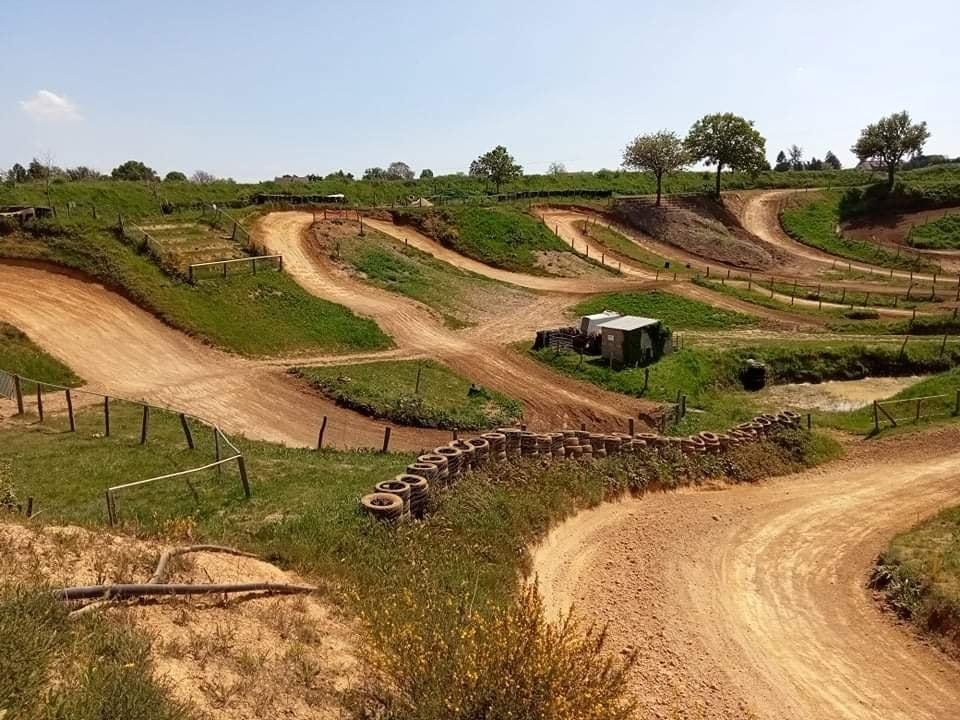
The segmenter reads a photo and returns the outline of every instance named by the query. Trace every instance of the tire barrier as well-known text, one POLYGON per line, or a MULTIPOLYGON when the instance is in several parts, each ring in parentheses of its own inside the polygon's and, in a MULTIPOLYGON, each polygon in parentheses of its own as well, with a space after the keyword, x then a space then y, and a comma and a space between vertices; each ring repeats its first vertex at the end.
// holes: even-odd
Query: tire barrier
POLYGON ((546 462, 565 460, 589 462, 595 459, 622 456, 640 456, 677 452, 686 456, 704 454, 721 455, 730 448, 761 441, 778 430, 801 427, 801 416, 788 410, 773 414, 762 414, 723 433, 703 432, 685 437, 666 436, 653 433, 637 433, 632 436, 624 433, 592 433, 585 430, 566 430, 544 433, 536 433, 514 428, 501 428, 472 438, 458 439, 420 456, 406 468, 406 472, 376 485, 372 494, 363 496, 360 502, 363 509, 375 518, 386 521, 396 521, 408 518, 422 518, 428 511, 431 494, 451 485, 472 470, 512 462, 518 458, 534 458, 546 462))

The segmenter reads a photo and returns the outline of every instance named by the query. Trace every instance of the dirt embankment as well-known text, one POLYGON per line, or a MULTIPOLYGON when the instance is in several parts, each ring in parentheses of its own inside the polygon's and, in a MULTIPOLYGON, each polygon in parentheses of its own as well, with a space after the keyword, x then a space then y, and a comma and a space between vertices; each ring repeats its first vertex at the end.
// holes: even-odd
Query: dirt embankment
POLYGON ((960 502, 960 428, 948 427, 909 437, 893 437, 854 446, 845 459, 823 468, 756 485, 669 492, 607 505, 582 513, 555 529, 537 551, 533 567, 549 605, 557 612, 573 604, 588 619, 608 624, 612 646, 639 653, 630 684, 643 718, 812 720, 822 718, 889 720, 944 720, 955 717, 960 703, 960 666, 883 611, 866 586, 875 559, 892 535, 946 505, 960 502))
MULTIPOLYGON (((938 220, 948 215, 960 215, 960 207, 943 208, 868 218, 861 218, 843 223, 842 228, 845 235, 856 239, 880 244, 892 247, 909 247, 908 235, 914 227, 938 220)), ((942 253, 951 253, 960 257, 960 251, 956 250, 949 251, 927 251, 935 254, 942 253)))
POLYGON ((614 205, 612 213, 616 219, 640 230, 660 242, 677 247, 690 254, 730 266, 759 271, 773 269, 785 260, 785 256, 774 246, 747 231, 724 205, 708 198, 688 198, 658 207, 647 201, 623 200, 614 205))
MULTIPOLYGON (((240 720, 252 717, 281 717, 296 720, 331 720, 342 717, 338 693, 356 681, 359 666, 354 651, 358 644, 355 629, 313 595, 271 596, 253 593, 232 595, 229 600, 214 595, 117 604, 96 610, 116 622, 128 623, 149 641, 155 677, 169 687, 172 696, 211 720, 240 720)), ((147 582, 165 545, 73 527, 32 528, 14 524, 0 524, 0 569, 4 578, 31 584, 47 583, 53 587, 122 582, 147 582)), ((307 584, 301 578, 255 558, 206 553, 178 557, 170 566, 169 582, 197 584, 248 582, 307 584)))

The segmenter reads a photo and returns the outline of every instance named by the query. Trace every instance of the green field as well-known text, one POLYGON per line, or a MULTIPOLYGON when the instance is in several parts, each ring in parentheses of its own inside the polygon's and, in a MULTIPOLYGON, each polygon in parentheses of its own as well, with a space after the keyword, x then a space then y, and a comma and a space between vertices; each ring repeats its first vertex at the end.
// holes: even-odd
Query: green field
POLYGON ((473 386, 471 382, 432 360, 388 361, 297 369, 297 374, 338 403, 374 417, 387 419, 400 424, 436 428, 472 430, 484 429, 511 424, 519 420, 522 408, 518 402, 488 389, 473 386))
POLYGON ((77 386, 82 382, 70 369, 43 351, 18 329, 0 321, 0 369, 12 373, 44 382, 66 386, 77 386))
POLYGON ((960 249, 960 214, 952 214, 912 228, 908 234, 907 243, 913 247, 924 249, 960 249))
MULTIPOLYGON (((492 308, 525 304, 533 297, 530 293, 519 288, 492 280, 455 267, 419 250, 370 229, 361 237, 354 233, 341 234, 323 241, 334 260, 345 262, 364 275, 367 280, 383 288, 411 297, 438 311, 450 327, 461 328, 475 324, 478 318, 489 314, 492 308)), ((321 226, 318 232, 321 238, 325 229, 321 226)))
POLYGON ((784 229, 795 240, 841 258, 902 270, 931 271, 938 270, 937 266, 928 261, 905 255, 898 256, 894 253, 868 242, 836 235, 835 228, 840 224, 840 201, 843 194, 837 190, 806 194, 781 212, 781 222, 784 229))
MULTIPOLYGON (((253 489, 252 499, 244 500, 233 466, 220 479, 212 472, 194 477, 192 490, 180 482, 160 483, 119 494, 117 504, 123 530, 147 537, 169 532, 171 519, 189 528, 192 541, 232 545, 256 553, 330 587, 331 597, 358 614, 368 638, 393 666, 422 662, 422 669, 403 685, 413 682, 421 708, 443 700, 456 687, 465 708, 442 716, 466 720, 502 681, 494 666, 516 668, 516 662, 475 645, 471 639, 492 632, 490 618, 514 605, 528 558, 526 548, 560 520, 579 509, 628 492, 679 486, 721 476, 740 482, 792 471, 830 457, 836 449, 821 439, 794 431, 762 445, 734 449, 727 457, 610 458, 590 464, 525 462, 475 474, 436 496, 433 511, 424 522, 388 527, 361 514, 356 500, 376 482, 399 472, 412 457, 404 455, 301 450, 241 440, 253 489), (479 614, 464 608, 489 608, 479 614)), ((103 490, 112 484, 209 461, 212 451, 207 433, 194 432, 201 441, 195 451, 186 450, 177 416, 155 413, 147 447, 138 445, 139 407, 117 403, 113 415, 115 431, 109 439, 95 436, 101 422, 100 411, 91 408, 78 411, 78 433, 57 432, 52 423, 0 428, 0 465, 9 468, 9 484, 18 497, 34 496, 42 523, 99 526, 104 522, 103 490), (68 456, 72 465, 71 484, 63 484, 59 472, 68 456)), ((560 656, 544 658, 543 675, 524 664, 514 680, 553 689, 560 664, 573 663, 580 674, 554 689, 557 696, 577 690, 593 667, 602 667, 606 655, 571 656, 566 649, 560 656)), ((535 606, 525 613, 521 604, 519 621, 525 618, 537 643, 546 630, 535 606)))
POLYGON ((631 292, 611 293, 593 296, 577 304, 572 310, 577 315, 593 314, 606 310, 610 310, 625 314, 659 319, 670 328, 676 330, 691 329, 726 329, 755 326, 758 319, 735 312, 719 309, 696 300, 686 298, 663 291, 651 291, 649 292, 631 292))
POLYGON ((602 224, 596 224, 589 221, 577 221, 576 227, 597 243, 612 251, 646 266, 652 270, 667 270, 671 273, 687 274, 691 272, 679 262, 672 262, 661 256, 646 250, 640 245, 618 232, 602 224))
POLYGON ((0 235, 0 257, 47 261, 80 271, 119 291, 172 326, 227 350, 251 356, 259 356, 313 352, 342 352, 376 350, 389 347, 392 343, 371 320, 358 317, 346 308, 310 295, 285 274, 271 271, 255 275, 237 274, 224 279, 211 279, 193 285, 165 274, 150 257, 138 253, 118 237, 115 230, 88 219, 75 219, 62 224, 42 223, 34 226, 31 231, 0 235))
POLYGON ((536 253, 548 251, 569 252, 570 248, 539 220, 517 208, 509 206, 493 207, 456 207, 393 211, 395 222, 411 225, 442 244, 467 256, 490 265, 512 271, 545 274, 544 270, 537 264, 536 253))
POLYGON ((911 529, 896 536, 881 557, 873 577, 873 585, 884 590, 893 608, 903 616, 909 617, 922 628, 941 637, 952 653, 960 652, 960 507, 951 507, 911 529))

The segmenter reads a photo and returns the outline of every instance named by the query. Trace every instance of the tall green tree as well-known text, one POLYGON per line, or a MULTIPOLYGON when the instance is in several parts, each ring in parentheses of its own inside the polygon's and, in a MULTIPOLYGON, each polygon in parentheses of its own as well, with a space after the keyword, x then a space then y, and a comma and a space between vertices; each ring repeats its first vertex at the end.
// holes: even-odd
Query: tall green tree
POLYGON ((661 131, 656 133, 638 136, 627 145, 623 153, 623 167, 652 172, 656 180, 656 206, 661 205, 662 179, 665 174, 677 171, 689 164, 689 156, 682 141, 675 133, 668 131, 661 131))
POLYGON ((716 165, 716 195, 720 197, 721 185, 721 174, 724 168, 752 172, 758 171, 765 166, 765 140, 754 127, 752 122, 731 113, 719 113, 704 116, 692 126, 685 141, 685 146, 693 160, 702 161, 708 166, 716 165))
POLYGON ((493 182, 499 195, 502 183, 523 175, 522 167, 514 162, 514 159, 503 145, 498 145, 492 150, 479 157, 471 163, 469 170, 470 176, 481 177, 493 182))
POLYGON ((792 144, 789 149, 789 162, 792 170, 804 170, 803 155, 803 149, 799 146, 795 144, 792 144))
POLYGON ((164 178, 164 182, 187 182, 187 177, 184 172, 176 171, 171 171, 166 174, 164 178))
POLYGON ((784 172, 790 169, 790 164, 784 151, 780 150, 776 158, 776 164, 774 170, 778 172, 784 172))
POLYGON ((28 171, 20 164, 16 162, 7 173, 7 177, 8 181, 17 184, 26 182, 28 178, 28 171))
POLYGON ((824 165, 833 170, 840 170, 842 167, 841 161, 839 159, 835 154, 828 150, 824 158, 824 165))
POLYGON ((130 160, 123 163, 111 171, 111 176, 116 180, 143 181, 153 181, 158 180, 158 175, 154 170, 140 161, 130 160))
POLYGON ((885 167, 888 177, 888 188, 892 189, 895 182, 895 174, 905 156, 915 156, 921 153, 924 145, 930 136, 926 122, 913 123, 907 110, 883 118, 875 124, 871 124, 862 130, 860 137, 851 149, 861 162, 868 161, 878 161, 885 167))

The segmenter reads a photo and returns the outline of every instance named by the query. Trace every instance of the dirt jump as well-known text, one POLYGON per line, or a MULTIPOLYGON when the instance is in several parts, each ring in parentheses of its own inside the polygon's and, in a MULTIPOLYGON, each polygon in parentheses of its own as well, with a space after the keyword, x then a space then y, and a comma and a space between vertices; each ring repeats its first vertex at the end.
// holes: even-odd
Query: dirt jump
POLYGON ((857 444, 842 461, 819 469, 758 484, 654 494, 586 511, 556 528, 535 552, 533 570, 551 609, 557 613, 573 605, 582 617, 608 624, 612 647, 639 654, 630 680, 641 718, 709 718, 930 720, 952 718, 960 705, 960 665, 923 641, 912 629, 898 624, 866 587, 872 564, 892 535, 945 506, 960 502, 960 428, 940 428, 917 435, 857 444))

